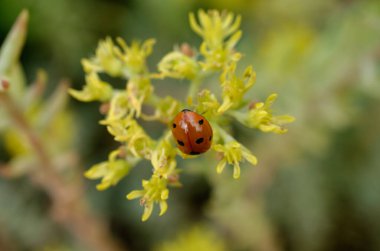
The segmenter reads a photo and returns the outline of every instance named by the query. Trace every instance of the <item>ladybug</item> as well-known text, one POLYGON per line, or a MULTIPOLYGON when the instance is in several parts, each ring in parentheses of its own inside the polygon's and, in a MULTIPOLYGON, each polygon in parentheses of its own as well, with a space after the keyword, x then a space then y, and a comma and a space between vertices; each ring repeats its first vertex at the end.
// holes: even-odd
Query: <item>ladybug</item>
POLYGON ((197 155, 206 152, 210 148, 213 136, 213 132, 211 127, 208 121, 204 117, 199 114, 188 109, 184 109, 179 113, 175 117, 172 124, 172 133, 176 141, 178 148, 184 153, 190 155, 197 155))

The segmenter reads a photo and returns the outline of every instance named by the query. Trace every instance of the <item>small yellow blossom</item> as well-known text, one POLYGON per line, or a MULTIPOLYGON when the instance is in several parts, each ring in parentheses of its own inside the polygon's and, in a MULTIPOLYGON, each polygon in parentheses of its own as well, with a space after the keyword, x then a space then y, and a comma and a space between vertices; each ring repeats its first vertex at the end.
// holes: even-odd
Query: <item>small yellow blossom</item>
POLYGON ((105 121, 112 121, 119 120, 126 117, 131 117, 130 106, 129 102, 128 101, 128 97, 126 93, 122 91, 114 91, 114 92, 113 96, 109 105, 109 108, 107 112, 107 117, 105 121))
POLYGON ((132 42, 131 46, 128 46, 124 40, 120 38, 116 40, 118 45, 114 44, 111 38, 107 37, 106 39, 100 41, 94 57, 90 59, 83 59, 82 64, 85 72, 88 74, 96 72, 104 72, 114 77, 121 77, 132 78, 143 75, 147 73, 146 58, 151 54, 153 45, 156 42, 152 39, 148 39, 142 44, 136 41, 132 42))
POLYGON ((150 158, 152 146, 154 145, 154 141, 148 136, 142 127, 138 124, 136 120, 125 118, 123 119, 110 121, 106 120, 101 121, 101 124, 107 125, 107 128, 110 134, 113 135, 115 140, 121 142, 125 142, 127 150, 131 152, 133 156, 137 157, 150 158))
POLYGON ((217 172, 217 173, 221 174, 224 169, 227 163, 233 165, 234 167, 233 174, 233 178, 238 179, 240 176, 240 162, 244 159, 251 163, 252 165, 256 165, 257 163, 257 158, 247 149, 239 143, 236 141, 233 141, 229 142, 224 145, 218 144, 213 146, 214 150, 223 154, 223 156, 216 168, 217 172))
POLYGON ((115 52, 118 57, 122 60, 125 66, 125 76, 129 78, 134 78, 134 77, 143 75, 147 73, 146 59, 152 52, 155 41, 154 39, 149 39, 142 43, 135 41, 134 40, 130 46, 126 45, 128 44, 121 38, 117 38, 117 41, 121 48, 121 50, 119 47, 115 48, 115 52))
POLYGON ((94 72, 101 72, 103 70, 101 66, 95 62, 94 61, 94 60, 84 58, 84 59, 81 60, 81 62, 84 72, 87 74, 94 72))
POLYGON ((150 96, 153 91, 153 86, 152 86, 149 78, 143 77, 136 78, 138 77, 129 80, 127 87, 127 91, 126 92, 128 97, 128 101, 131 107, 136 115, 136 117, 139 117, 141 113, 141 110, 143 102, 150 96))
POLYGON ((200 10, 198 13, 199 25, 197 22, 194 14, 190 12, 190 23, 191 27, 196 33, 202 37, 204 41, 201 45, 200 50, 201 54, 205 57, 205 62, 201 62, 202 68, 205 70, 220 70, 229 60, 238 61, 241 57, 240 53, 234 51, 234 47, 240 39, 242 34, 239 29, 241 19, 240 15, 235 18, 233 14, 229 12, 223 12, 221 13, 215 10, 211 10, 207 12, 200 10))
POLYGON ((212 70, 213 71, 222 70, 226 64, 230 61, 232 62, 236 62, 240 60, 241 56, 241 54, 236 52, 231 55, 230 56, 231 52, 222 48, 220 48, 212 50, 208 50, 208 49, 205 44, 202 44, 200 49, 201 53, 206 58, 205 62, 199 62, 199 63, 204 71, 212 70))
MULTIPOLYGON (((175 158, 177 154, 177 150, 176 150, 175 146, 171 145, 167 137, 162 140, 159 143, 156 148, 153 152, 151 157, 151 161, 154 169, 154 174, 155 174, 166 179, 170 179, 169 178, 177 175, 176 165, 177 165, 175 158)), ((169 135, 171 134, 166 134, 169 135)))
POLYGON ((194 13, 190 13, 190 23, 191 27, 196 33, 202 37, 209 48, 218 48, 222 46, 225 39, 228 37, 237 33, 240 33, 239 28, 241 20, 241 16, 237 16, 234 21, 234 15, 230 12, 223 12, 221 13, 215 10, 211 10, 206 13, 204 10, 199 10, 198 15, 199 20, 200 24, 197 23, 194 13))
POLYGON ((202 114, 205 116, 209 117, 213 117, 217 115, 217 112, 220 106, 220 104, 217 99, 215 95, 209 90, 203 89, 198 95, 198 104, 196 109, 198 113, 202 114))
POLYGON ((150 115, 142 114, 142 119, 150 121, 154 120, 158 120, 164 123, 165 124, 169 124, 177 113, 180 112, 182 106, 178 100, 170 96, 166 96, 166 97, 159 100, 157 102, 155 111, 153 115, 150 115))
POLYGON ((106 82, 101 80, 96 72, 92 72, 86 76, 86 84, 83 89, 82 91, 75 90, 70 88, 69 92, 73 97, 79 100, 84 102, 97 101, 105 102, 109 100, 112 96, 112 89, 111 85, 106 82))
POLYGON ((222 91, 223 101, 222 105, 219 107, 218 112, 220 114, 224 113, 227 110, 231 108, 236 108, 240 106, 243 101, 243 97, 246 92, 253 86, 256 80, 256 73, 251 66, 247 67, 244 72, 242 78, 237 77, 235 73, 236 69, 236 63, 232 62, 228 67, 226 67, 220 78, 220 82, 222 87, 222 91))
POLYGON ((127 195, 127 199, 132 200, 141 197, 140 203, 144 206, 144 212, 142 216, 142 221, 146 221, 150 216, 153 210, 155 202, 160 205, 160 216, 164 214, 167 210, 167 200, 169 195, 169 191, 167 188, 167 179, 160 177, 156 175, 152 175, 151 179, 142 181, 143 190, 135 190, 131 192, 127 195))
MULTIPOLYGON (((103 71, 114 77, 119 76, 121 76, 122 73, 123 63, 120 58, 117 57, 116 52, 116 47, 110 37, 108 37, 104 40, 101 40, 96 50, 96 55, 93 61, 97 63, 102 70, 103 71)), ((83 64, 85 68, 85 71, 88 70, 89 65, 88 62, 84 61, 83 64)))
POLYGON ((95 187, 99 190, 104 190, 110 187, 115 185, 123 178, 127 175, 131 168, 131 166, 126 160, 122 159, 118 159, 117 157, 120 152, 119 149, 110 153, 108 161, 101 162, 93 166, 87 171, 86 170, 85 176, 90 179, 97 179, 102 178, 101 183, 95 187))
POLYGON ((296 119, 292 116, 287 115, 275 116, 272 115, 271 106, 277 98, 277 94, 271 94, 266 100, 265 102, 259 102, 255 104, 253 108, 249 112, 248 117, 245 123, 250 127, 254 127, 259 129, 264 132, 273 132, 278 134, 282 134, 288 131, 282 126, 292 122, 296 119))
POLYGON ((175 51, 168 54, 159 62, 158 67, 162 77, 168 77, 180 79, 184 79, 183 78, 192 80, 196 77, 200 69, 200 68, 196 61, 192 58, 178 51, 175 51))

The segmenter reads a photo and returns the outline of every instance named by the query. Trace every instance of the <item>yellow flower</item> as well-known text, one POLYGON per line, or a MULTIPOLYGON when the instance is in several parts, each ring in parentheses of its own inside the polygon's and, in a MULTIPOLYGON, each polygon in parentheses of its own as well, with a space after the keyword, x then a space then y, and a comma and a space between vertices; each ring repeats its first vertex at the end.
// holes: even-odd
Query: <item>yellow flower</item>
POLYGON ((126 117, 131 118, 132 116, 130 106, 128 99, 128 97, 124 91, 114 91, 114 93, 109 105, 109 108, 107 112, 107 116, 105 120, 101 121, 101 123, 106 123, 106 121, 114 121, 122 119, 126 117))
MULTIPOLYGON (((108 37, 104 40, 101 40, 96 50, 96 55, 93 61, 97 63, 102 70, 107 73, 111 76, 115 77, 117 76, 121 76, 122 73, 123 63, 120 58, 117 57, 116 52, 116 48, 117 48, 110 37, 108 37)), ((85 68, 85 71, 88 70, 89 65, 88 62, 84 61, 83 64, 85 68), (87 65, 87 70, 86 68, 87 65)), ((94 70, 96 69, 95 67, 94 70)))
POLYGON ((159 62, 158 67, 162 77, 168 77, 180 79, 186 78, 191 80, 195 78, 199 72, 200 68, 195 60, 188 56, 178 51, 175 51, 168 54, 159 62))
POLYGON ((129 81, 127 87, 127 92, 128 100, 130 104, 130 106, 137 117, 140 117, 142 105, 146 99, 150 96, 153 91, 153 86, 152 86, 149 78, 143 77, 137 77, 130 80, 129 81))
POLYGON ((70 88, 69 92, 73 97, 79 100, 84 102, 97 101, 105 102, 109 100, 112 96, 112 87, 106 82, 101 80, 96 72, 90 72, 86 77, 86 84, 83 89, 82 91, 75 90, 70 88))
POLYGON ((201 45, 200 50, 201 54, 205 57, 205 62, 199 62, 204 70, 219 70, 223 68, 225 64, 231 60, 238 61, 242 55, 233 49, 241 37, 242 33, 239 29, 241 19, 240 15, 235 18, 231 12, 220 12, 213 10, 206 12, 201 9, 198 13, 199 25, 197 22, 194 14, 190 12, 190 23, 191 27, 196 33, 202 37, 204 41, 201 45))
POLYGON ((131 192, 127 195, 127 199, 131 200, 141 197, 140 203, 144 206, 144 212, 142 216, 142 221, 146 221, 150 216, 153 210, 155 202, 160 205, 160 216, 164 214, 167 210, 168 205, 167 204, 167 200, 169 195, 169 191, 167 188, 167 180, 164 178, 156 175, 152 175, 151 179, 142 181, 143 190, 135 190, 131 192))
POLYGON ((203 89, 198 95, 198 104, 196 109, 198 113, 202 114, 202 115, 210 117, 214 117, 216 115, 220 105, 215 95, 209 90, 203 89))
POLYGON ((117 41, 120 47, 115 48, 115 53, 123 62, 125 66, 124 72, 125 71, 124 75, 129 78, 134 78, 134 77, 143 75, 147 73, 146 59, 152 52, 155 41, 154 39, 149 39, 142 43, 135 41, 134 40, 130 46, 126 45, 128 44, 121 38, 117 38, 117 41))
POLYGON ((92 59, 93 60, 84 58, 81 61, 82 66, 85 73, 88 74, 94 72, 101 72, 103 70, 101 66, 92 59))
POLYGON ((152 115, 141 114, 141 117, 145 120, 150 121, 154 120, 158 120, 164 123, 165 124, 169 124, 177 113, 180 112, 182 106, 178 100, 170 96, 166 96, 166 97, 161 99, 157 101, 157 104, 155 104, 155 109, 156 107, 154 114, 152 115))
POLYGON ((216 10, 211 10, 206 13, 203 9, 198 11, 199 25, 197 22, 194 13, 190 13, 189 17, 190 21, 190 25, 193 30, 199 35, 203 38, 208 48, 213 49, 222 47, 224 40, 228 37, 232 35, 232 38, 238 34, 241 36, 241 31, 238 30, 240 25, 241 20, 241 16, 234 17, 233 13, 229 12, 223 12, 221 13, 216 10))
POLYGON ((233 174, 233 178, 238 179, 240 176, 240 162, 244 159, 251 163, 252 165, 256 165, 257 163, 257 158, 247 149, 238 142, 236 141, 230 141, 224 145, 218 144, 213 146, 213 149, 218 152, 222 153, 223 156, 216 168, 218 174, 222 173, 227 163, 233 165, 234 167, 233 174))
POLYGON ((220 82, 222 87, 222 91, 223 101, 222 105, 219 107, 218 112, 220 114, 224 113, 227 109, 234 108, 238 107, 243 101, 243 97, 246 92, 253 86, 256 80, 256 73, 251 66, 247 67, 244 72, 242 78, 238 78, 235 73, 236 67, 236 62, 232 62, 229 66, 225 68, 220 78, 220 82))
POLYGON ((266 99, 265 103, 261 102, 256 103, 253 108, 249 112, 248 117, 245 122, 249 127, 254 127, 259 129, 264 132, 272 132, 280 134, 287 132, 287 129, 282 126, 292 122, 296 119, 290 115, 273 116, 271 109, 270 110, 271 106, 276 99, 278 94, 272 94, 266 99))
MULTIPOLYGON (((177 176, 176 164, 177 164, 175 159, 177 152, 176 148, 169 142, 168 137, 166 137, 160 141, 156 148, 153 152, 151 158, 151 162, 154 168, 154 174, 160 177, 167 179, 177 176)), ((168 132, 167 135, 171 135, 168 132)))
POLYGON ((93 166, 87 171, 85 172, 85 176, 90 179, 97 179, 102 178, 101 183, 95 187, 99 190, 104 190, 110 187, 115 185, 130 172, 131 166, 126 160, 117 158, 121 150, 118 149, 111 152, 109 156, 109 160, 97 164, 93 166))
POLYGON ((113 135, 115 140, 121 142, 125 142, 128 150, 133 156, 137 157, 141 157, 150 159, 152 146, 154 145, 154 141, 149 137, 141 126, 137 122, 137 121, 130 118, 126 118, 118 120, 105 120, 101 121, 101 124, 107 125, 107 128, 110 134, 113 135))

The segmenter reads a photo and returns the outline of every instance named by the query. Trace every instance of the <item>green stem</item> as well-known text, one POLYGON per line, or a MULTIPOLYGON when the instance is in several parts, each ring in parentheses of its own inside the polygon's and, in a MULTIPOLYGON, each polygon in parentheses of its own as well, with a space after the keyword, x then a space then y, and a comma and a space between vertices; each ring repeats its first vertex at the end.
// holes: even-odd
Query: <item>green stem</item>
POLYGON ((192 102, 192 101, 195 97, 199 90, 199 88, 202 82, 203 78, 202 76, 197 76, 190 84, 190 85, 187 96, 187 100, 192 102))
POLYGON ((232 110, 228 110, 226 113, 226 114, 231 116, 237 120, 242 124, 245 125, 246 116, 247 116, 246 114, 241 112, 232 110))
POLYGON ((220 135, 223 139, 225 143, 235 141, 237 140, 228 133, 221 127, 216 123, 212 123, 212 127, 219 132, 220 135))

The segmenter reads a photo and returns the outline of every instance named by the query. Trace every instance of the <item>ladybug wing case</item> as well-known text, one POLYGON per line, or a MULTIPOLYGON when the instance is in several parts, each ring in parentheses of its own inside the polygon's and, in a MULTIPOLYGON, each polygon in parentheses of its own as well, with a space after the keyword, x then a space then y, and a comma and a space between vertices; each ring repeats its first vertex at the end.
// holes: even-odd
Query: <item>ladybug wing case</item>
POLYGON ((176 118, 174 120, 172 126, 172 133, 176 141, 178 147, 182 152, 186 154, 190 154, 190 152, 192 152, 191 146, 189 142, 189 138, 187 134, 187 130, 186 132, 183 127, 187 127, 188 126, 183 124, 186 123, 181 116, 183 114, 178 114, 176 118))
POLYGON ((198 114, 197 115, 193 121, 189 121, 192 126, 190 126, 189 135, 188 139, 192 150, 190 154, 194 155, 206 152, 210 147, 211 146, 212 136, 213 134, 211 126, 205 118, 198 114))
POLYGON ((195 155, 200 154, 207 151, 210 147, 212 139, 212 129, 207 120, 202 116, 196 113, 189 110, 184 110, 175 117, 172 127, 172 132, 175 139, 178 147, 182 152, 186 154, 195 155))

